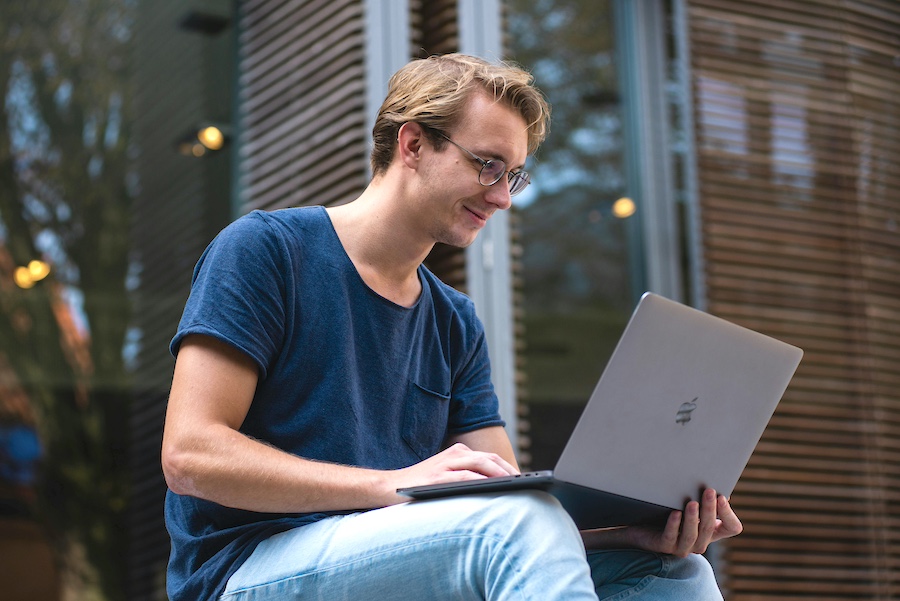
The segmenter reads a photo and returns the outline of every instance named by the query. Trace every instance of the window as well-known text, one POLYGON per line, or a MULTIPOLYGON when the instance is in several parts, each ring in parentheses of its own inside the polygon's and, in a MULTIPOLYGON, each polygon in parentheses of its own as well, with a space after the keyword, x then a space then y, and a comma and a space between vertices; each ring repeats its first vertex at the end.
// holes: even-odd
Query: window
POLYGON ((635 220, 636 202, 626 195, 624 129, 612 6, 610 2, 512 0, 508 4, 508 56, 530 69, 554 108, 550 136, 528 167, 534 183, 514 201, 517 244, 523 250, 518 265, 523 302, 520 400, 529 412, 531 467, 541 469, 553 466, 629 316, 641 284, 640 233, 635 220))

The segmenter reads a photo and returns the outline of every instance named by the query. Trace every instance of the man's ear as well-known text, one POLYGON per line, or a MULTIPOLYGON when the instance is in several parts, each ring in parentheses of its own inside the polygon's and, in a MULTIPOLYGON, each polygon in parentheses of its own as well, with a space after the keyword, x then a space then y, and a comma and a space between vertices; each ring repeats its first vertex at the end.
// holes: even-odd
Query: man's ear
POLYGON ((407 122, 402 125, 398 131, 398 155, 402 162, 409 168, 414 169, 418 167, 420 155, 425 142, 424 131, 421 125, 415 122, 407 122))

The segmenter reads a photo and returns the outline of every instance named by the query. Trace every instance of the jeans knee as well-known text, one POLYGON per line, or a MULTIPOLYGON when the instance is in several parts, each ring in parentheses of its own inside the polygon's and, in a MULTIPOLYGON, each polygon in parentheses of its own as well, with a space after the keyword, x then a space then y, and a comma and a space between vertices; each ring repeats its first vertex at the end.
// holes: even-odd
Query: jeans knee
POLYGON ((708 560, 703 555, 693 554, 686 557, 676 560, 679 564, 679 571, 687 576, 703 580, 715 580, 714 570, 708 560))
POLYGON ((684 583, 692 589, 693 598, 708 600, 721 600, 722 596, 712 567, 708 560, 702 555, 694 554, 684 558, 673 559, 674 565, 670 571, 670 577, 684 583))
POLYGON ((634 549, 610 549, 589 552, 588 557, 597 594, 601 598, 623 598, 639 592, 649 599, 685 599, 709 601, 721 601, 722 599, 712 568, 707 560, 701 555, 693 555, 683 558, 634 549))
POLYGON ((519 491, 514 493, 498 495, 490 501, 490 521, 495 531, 527 539, 539 539, 543 544, 564 545, 572 545, 583 555, 583 545, 580 534, 568 514, 556 498, 546 492, 536 491, 519 491))
POLYGON ((567 513, 556 498, 549 494, 538 490, 525 490, 496 496, 491 502, 491 509, 498 520, 516 523, 523 521, 530 523, 545 523, 568 524, 572 523, 567 513))

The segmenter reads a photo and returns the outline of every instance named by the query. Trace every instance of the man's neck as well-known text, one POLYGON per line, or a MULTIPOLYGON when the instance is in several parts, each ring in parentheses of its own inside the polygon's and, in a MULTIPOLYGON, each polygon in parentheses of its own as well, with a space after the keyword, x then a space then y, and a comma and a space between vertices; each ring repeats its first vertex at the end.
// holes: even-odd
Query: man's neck
POLYGON ((373 182, 359 198, 345 205, 329 208, 328 212, 341 243, 360 275, 369 287, 382 296, 400 305, 409 306, 415 303, 421 292, 417 270, 433 246, 433 241, 429 241, 404 218, 401 199, 402 191, 393 191, 383 183, 373 182))

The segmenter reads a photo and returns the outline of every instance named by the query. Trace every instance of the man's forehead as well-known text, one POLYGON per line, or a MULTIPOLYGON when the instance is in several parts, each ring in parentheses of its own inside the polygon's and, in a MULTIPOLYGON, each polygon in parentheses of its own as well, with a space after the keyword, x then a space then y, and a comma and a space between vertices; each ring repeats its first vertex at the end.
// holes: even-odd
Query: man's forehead
POLYGON ((472 94, 466 104, 465 110, 456 128, 456 134, 477 147, 482 152, 495 154, 494 158, 499 158, 511 165, 523 164, 527 156, 528 136, 528 127, 524 118, 513 108, 501 100, 495 100, 485 93, 472 94))

